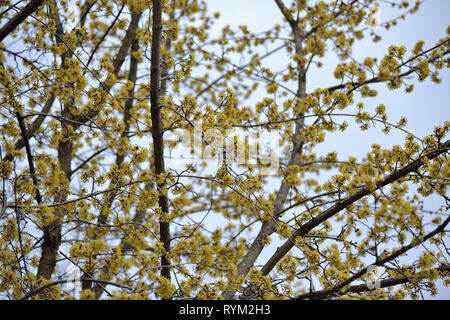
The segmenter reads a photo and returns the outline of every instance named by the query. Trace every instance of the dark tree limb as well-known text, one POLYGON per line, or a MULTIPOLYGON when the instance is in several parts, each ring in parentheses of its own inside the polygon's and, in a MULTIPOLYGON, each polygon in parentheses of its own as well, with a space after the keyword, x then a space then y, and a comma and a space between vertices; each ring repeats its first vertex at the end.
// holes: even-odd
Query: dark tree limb
MULTIPOLYGON (((164 156, 163 130, 162 126, 160 101, 161 85, 161 44, 162 22, 162 5, 161 0, 157 0, 153 2, 153 20, 152 31, 151 54, 151 68, 150 72, 151 82, 150 94, 152 125, 153 151, 155 173, 157 177, 164 175, 165 171, 164 156)), ((167 254, 170 250, 170 228, 167 220, 169 211, 169 204, 167 196, 164 192, 165 186, 165 181, 157 185, 160 191, 158 202, 162 212, 162 218, 160 221, 160 240, 163 244, 165 251, 161 258, 161 264, 163 267, 161 270, 161 275, 170 280, 170 267, 164 267, 170 265, 167 254)))
POLYGON ((19 12, 12 18, 3 26, 0 29, 0 43, 5 38, 21 23, 37 9, 45 0, 32 0, 19 12))
MULTIPOLYGON (((41 112, 40 113, 33 122, 30 129, 26 131, 26 134, 28 141, 34 136, 37 131, 41 126, 50 110, 55 100, 55 97, 53 93, 46 102, 41 112)), ((17 140, 15 144, 15 149, 21 149, 25 146, 25 142, 23 138, 23 137, 17 140)), ((11 161, 13 160, 13 156, 9 153, 5 155, 1 161, 11 161)))
POLYGON ((20 113, 21 112, 15 112, 16 117, 18 121, 21 133, 27 156, 28 163, 31 177, 34 185, 36 189, 35 196, 37 203, 40 204, 42 203, 42 197, 39 190, 39 185, 35 174, 35 170, 33 158, 27 134, 27 132, 24 120, 20 113))

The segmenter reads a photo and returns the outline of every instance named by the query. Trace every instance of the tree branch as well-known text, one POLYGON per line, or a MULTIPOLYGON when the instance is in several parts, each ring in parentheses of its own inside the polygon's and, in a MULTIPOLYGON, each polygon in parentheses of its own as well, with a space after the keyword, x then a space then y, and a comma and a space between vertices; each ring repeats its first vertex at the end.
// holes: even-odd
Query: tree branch
MULTIPOLYGON (((335 294, 355 280, 359 278, 363 275, 369 270, 367 266, 344 281, 338 284, 331 289, 327 290, 323 290, 303 295, 297 296, 296 299, 302 299, 309 298, 306 296, 310 294, 315 299, 323 299, 331 295, 335 294)), ((403 247, 384 258, 376 261, 373 265, 382 266, 386 263, 393 260, 402 254, 414 247, 414 245, 410 244, 403 247)), ((450 222, 450 215, 445 221, 432 231, 426 235, 423 239, 420 239, 420 243, 426 242, 426 241, 439 233, 441 233, 450 222)), ((366 285, 361 285, 357 286, 351 287, 345 292, 361 292, 369 290, 366 285)), ((384 282, 384 287, 391 286, 400 283, 395 283, 400 279, 389 279, 384 282)), ((441 267, 439 271, 449 271, 450 265, 445 265, 441 267)), ((406 277, 407 278, 403 278, 403 283, 411 281, 410 279, 406 277)))
MULTIPOLYGON (((165 171, 164 158, 163 128, 162 127, 160 101, 161 79, 161 43, 162 21, 162 5, 161 0, 153 0, 153 20, 152 31, 151 54, 151 89, 150 94, 152 125, 152 131, 155 174, 159 177, 163 176, 165 171)), ((160 191, 158 202, 163 214, 160 219, 160 240, 163 244, 165 251, 161 258, 161 263, 163 267, 161 270, 161 275, 170 280, 170 268, 164 266, 170 265, 167 254, 170 250, 170 229, 168 220, 169 206, 168 199, 166 194, 164 194, 165 182, 157 184, 160 191)))
MULTIPOLYGON (((294 232, 290 238, 281 246, 276 251, 263 267, 261 271, 263 275, 268 275, 275 266, 294 245, 296 237, 301 237, 305 235, 318 225, 325 221, 360 199, 374 191, 365 187, 343 199, 338 203, 329 208, 307 222, 294 232)), ((377 190, 405 176, 411 172, 415 171, 424 164, 422 161, 423 156, 409 164, 387 176, 385 179, 377 183, 377 190)), ((448 140, 442 144, 440 148, 427 154, 426 157, 431 160, 450 149, 450 140, 448 140)))
MULTIPOLYGON (((325 91, 331 92, 342 89, 346 88, 347 85, 351 85, 353 88, 350 90, 353 91, 365 85, 373 83, 378 83, 387 80, 382 77, 377 76, 362 82, 348 82, 323 89, 325 91)), ((435 46, 420 53, 404 62, 396 67, 395 69, 399 69, 405 66, 409 63, 420 57, 425 54, 434 50, 450 42, 450 39, 448 39, 443 41, 435 46)), ((412 68, 409 70, 395 76, 395 77, 402 78, 407 76, 416 70, 412 68)), ((448 55, 450 52, 448 49, 443 55, 448 55)), ((429 59, 429 62, 432 62, 439 58, 429 59)))
MULTIPOLYGON (((27 294, 18 300, 26 300, 38 294, 44 290, 52 286, 68 283, 73 282, 73 280, 60 280, 56 281, 53 281, 34 289, 27 294)), ((135 292, 136 291, 132 288, 128 286, 109 281, 99 279, 87 278, 86 279, 82 279, 84 280, 102 284, 112 285, 126 290, 135 292)))
MULTIPOLYGON (((343 292, 336 292, 336 290, 323 290, 302 294, 295 297, 296 300, 302 300, 307 299, 316 300, 325 299, 331 296, 337 296, 346 294, 351 293, 360 293, 373 290, 373 289, 368 288, 367 284, 360 284, 351 286, 343 292)), ((411 277, 394 278, 382 280, 379 282, 380 288, 392 287, 397 285, 411 282, 411 277)), ((450 264, 446 264, 439 267, 434 270, 441 272, 450 272, 450 264)))
POLYGON ((24 120, 20 113, 21 112, 15 112, 16 116, 18 120, 24 145, 26 150, 27 157, 30 173, 34 185, 36 189, 35 196, 37 203, 40 204, 42 203, 42 197, 39 190, 39 184, 36 177, 32 153, 27 135, 27 131, 25 125, 24 120))
POLYGON ((276 5, 277 5, 285 18, 287 22, 288 22, 292 29, 294 29, 298 28, 298 27, 295 20, 288 12, 288 10, 284 4, 281 0, 275 0, 276 5))
POLYGON ((6 37, 21 23, 39 7, 44 1, 45 0, 32 0, 18 13, 12 18, 2 27, 0 29, 0 42, 2 42, 5 37, 6 37))

